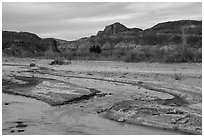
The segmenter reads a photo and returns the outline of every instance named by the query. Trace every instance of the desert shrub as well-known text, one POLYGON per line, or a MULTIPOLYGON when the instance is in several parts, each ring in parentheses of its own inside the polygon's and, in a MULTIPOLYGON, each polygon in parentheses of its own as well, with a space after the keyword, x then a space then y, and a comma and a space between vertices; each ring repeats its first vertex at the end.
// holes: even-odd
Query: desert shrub
POLYGON ((67 61, 62 58, 56 58, 56 59, 50 62, 49 65, 67 65, 72 63, 69 61, 67 61))
POLYGON ((202 53, 198 51, 196 51, 194 57, 194 62, 197 62, 201 63, 202 61, 202 53))
POLYGON ((133 53, 128 54, 128 55, 123 57, 123 61, 128 62, 135 62, 135 63, 140 61, 137 55, 138 54, 131 52, 133 53))
POLYGON ((19 55, 22 57, 28 57, 32 56, 30 52, 28 51, 23 51, 22 54, 19 55))
POLYGON ((144 60, 149 60, 147 59, 152 58, 152 52, 151 47, 148 47, 146 46, 140 50, 141 54, 141 55, 139 56, 143 57, 144 60), (142 56, 142 55, 143 55, 144 56, 142 56))
POLYGON ((60 53, 53 52, 53 51, 49 49, 50 50, 47 50, 44 54, 45 57, 53 59, 51 58, 54 58, 61 56, 60 55, 60 53))
POLYGON ((64 64, 64 60, 60 59, 56 59, 53 61, 51 61, 49 65, 63 65, 64 64))
POLYGON ((177 48, 170 50, 164 54, 163 58, 163 62, 171 63, 173 62, 177 63, 184 62, 201 62, 202 60, 202 53, 197 50, 198 49, 188 47, 180 46, 177 47, 177 48))
POLYGON ((70 60, 74 59, 75 53, 72 51, 67 51, 63 52, 61 56, 69 60, 70 60))
POLYGON ((185 48, 184 50, 183 48, 181 55, 182 59, 181 62, 192 62, 194 60, 194 56, 195 52, 192 48, 185 48))
POLYGON ((113 53, 113 58, 116 60, 120 60, 124 55, 125 57, 128 52, 129 51, 126 51, 122 48, 118 48, 114 50, 113 53))
MULTIPOLYGON (((96 47, 98 46, 93 46, 85 50, 86 49, 75 50, 69 49, 65 50, 61 53, 61 57, 63 57, 70 60, 72 59, 77 60, 112 60, 130 62, 138 62, 142 61, 153 62, 177 63, 182 62, 202 62, 202 52, 196 48, 191 47, 187 46, 181 44, 181 45, 174 46, 165 51, 166 50, 159 50, 162 45, 146 46, 141 46, 141 47, 137 49, 125 48, 119 48, 107 50, 103 50, 103 52, 100 52, 99 48, 96 47)), ((54 55, 55 59, 57 56, 52 52, 47 52, 47 54, 53 58, 54 55)))
POLYGON ((182 76, 178 74, 174 74, 174 79, 177 80, 181 80, 182 78, 182 76))
POLYGON ((128 54, 125 55, 127 56, 123 56, 122 59, 123 61, 128 62, 134 62, 145 61, 147 58, 146 53, 143 51, 131 51, 133 52, 129 52, 128 54))
POLYGON ((34 63, 30 63, 30 67, 33 67, 37 65, 34 63))
POLYGON ((151 58, 148 60, 151 62, 161 62, 165 54, 165 51, 163 50, 158 49, 160 48, 155 48, 150 50, 151 58))
POLYGON ((101 46, 96 45, 98 46, 93 45, 95 46, 90 47, 89 50, 90 53, 96 53, 100 54, 102 51, 100 47, 101 46))
POLYGON ((71 49, 67 47, 67 48, 61 50, 61 52, 60 57, 64 58, 68 60, 72 60, 76 58, 77 54, 76 50, 71 49))
POLYGON ((92 54, 88 53, 90 52, 84 49, 79 49, 81 50, 76 51, 76 57, 86 57, 92 54))
POLYGON ((101 55, 106 57, 111 56, 112 56, 113 53, 112 50, 103 50, 102 54, 101 55))
POLYGON ((175 50, 168 50, 163 56, 162 61, 168 63, 178 62, 179 58, 180 58, 180 54, 179 51, 175 50))

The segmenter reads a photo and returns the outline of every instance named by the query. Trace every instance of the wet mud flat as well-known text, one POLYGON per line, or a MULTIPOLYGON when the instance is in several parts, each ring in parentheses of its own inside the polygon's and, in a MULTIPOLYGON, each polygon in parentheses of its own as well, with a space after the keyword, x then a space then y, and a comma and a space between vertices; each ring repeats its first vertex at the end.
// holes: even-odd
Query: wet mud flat
POLYGON ((176 130, 191 134, 202 134, 202 111, 198 109, 190 107, 193 104, 201 103, 201 94, 191 94, 187 91, 184 93, 178 89, 174 92, 170 92, 168 88, 162 88, 162 89, 154 87, 150 89, 160 92, 168 93, 172 95, 172 98, 168 99, 163 99, 155 97, 149 96, 135 96, 134 99, 121 101, 114 104, 110 107, 105 109, 98 112, 106 118, 114 120, 120 122, 124 122, 126 123, 142 125, 167 130, 176 130))
POLYGON ((124 123, 123 122, 127 123, 140 125, 163 129, 166 130, 176 130, 191 134, 201 134, 202 132, 201 126, 202 128, 201 114, 194 112, 193 111, 189 113, 189 111, 181 109, 174 107, 158 105, 158 103, 156 100, 148 101, 150 100, 143 101, 145 100, 136 99, 134 100, 128 100, 116 103, 114 105, 102 112, 98 112, 106 118, 114 120, 120 122, 124 123))
POLYGON ((59 132, 58 127, 57 123, 53 122, 52 118, 48 115, 46 114, 51 110, 51 106, 41 101, 26 97, 7 94, 2 93, 2 102, 3 100, 2 107, 2 134, 5 135, 15 135, 36 134, 34 135, 41 134, 55 134, 59 132), (51 126, 55 125, 56 129, 51 126))
MULTIPOLYGON (((83 71, 77 72, 71 71, 65 67, 63 70, 61 65, 60 67, 60 71, 58 67, 44 67, 39 66, 35 67, 10 65, 7 67, 18 67, 19 69, 15 71, 6 73, 3 72, 3 93, 23 96, 36 99, 45 102, 52 106, 67 107, 71 105, 77 106, 75 115, 83 110, 83 114, 87 113, 85 117, 89 114, 96 114, 103 118, 121 123, 127 123, 133 125, 141 125, 145 127, 151 127, 159 129, 170 130, 191 134, 202 134, 202 95, 201 88, 190 84, 181 83, 173 81, 168 82, 164 81, 151 80, 132 78, 125 76, 121 77, 121 74, 110 72, 112 73, 107 72, 105 76, 100 72, 95 71, 91 72, 83 71)), ((22 128, 26 123, 19 123, 17 120, 16 126, 22 128)), ((20 133, 21 129, 18 131, 13 131, 20 133)), ((4 105, 7 106, 6 102, 4 105)))
POLYGON ((75 103, 82 100, 87 100, 95 95, 100 96, 100 91, 95 89, 87 88, 83 88, 73 84, 66 82, 51 79, 34 77, 28 77, 14 76, 15 80, 19 80, 24 82, 24 84, 15 83, 11 81, 3 79, 3 93, 5 93, 15 95, 19 95, 27 97, 34 98, 38 100, 41 100, 53 106, 58 106, 68 104, 75 103))
MULTIPOLYGON (((124 135, 133 135, 135 134, 140 135, 144 135, 148 134, 153 135, 173 135, 184 134, 178 132, 161 130, 147 127, 128 124, 118 122, 106 119, 96 114, 92 113, 84 113, 84 111, 76 110, 75 109, 77 105, 76 103, 74 104, 64 105, 60 107, 54 107, 39 100, 34 99, 21 96, 10 95, 8 94, 3 94, 3 100, 2 135, 42 135, 46 134, 46 135, 50 134, 59 135, 88 135, 92 134, 99 135, 103 135, 107 134, 114 135, 118 134, 119 135, 123 134, 124 135)), ((77 103, 81 105, 83 103, 77 103)))

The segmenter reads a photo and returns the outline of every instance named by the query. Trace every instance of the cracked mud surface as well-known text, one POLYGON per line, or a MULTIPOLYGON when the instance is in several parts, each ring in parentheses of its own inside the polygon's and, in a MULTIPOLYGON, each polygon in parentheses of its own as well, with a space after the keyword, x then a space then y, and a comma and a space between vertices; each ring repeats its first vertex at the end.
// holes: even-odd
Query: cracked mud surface
MULTIPOLYGON (((27 62, 22 59, 11 59, 3 65, 3 93, 15 95, 19 95, 40 100, 52 106, 61 106, 66 107, 70 106, 71 111, 73 111, 73 106, 76 106, 76 116, 80 112, 79 117, 89 114, 96 115, 103 118, 133 125, 141 125, 147 127, 153 127, 154 130, 161 129, 177 131, 178 133, 197 134, 202 134, 202 91, 201 87, 202 77, 201 66, 198 64, 181 64, 183 65, 175 64, 166 65, 162 64, 139 64, 107 62, 72 62, 72 64, 65 66, 48 66, 49 60, 35 60, 37 65, 34 67, 29 67, 29 59, 27 62), (174 74, 180 73, 181 80, 175 80, 174 74), (14 62, 17 60, 18 64, 14 62)), ((8 131, 13 134, 23 134, 29 126, 25 123, 27 122, 19 121, 23 123, 17 123, 13 122, 12 126, 3 129, 4 134, 8 131)), ((3 108, 16 103, 17 102, 3 102, 3 108)), ((70 111, 65 115, 70 115, 70 111)), ((136 133, 129 132, 133 134, 138 134, 136 133)))

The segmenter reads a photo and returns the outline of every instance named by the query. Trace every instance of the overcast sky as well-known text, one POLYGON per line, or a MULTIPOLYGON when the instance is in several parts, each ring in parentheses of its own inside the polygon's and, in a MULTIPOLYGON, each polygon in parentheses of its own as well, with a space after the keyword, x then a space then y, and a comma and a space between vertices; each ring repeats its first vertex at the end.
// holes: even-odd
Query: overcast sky
POLYGON ((4 1, 2 8, 3 8, 2 13, 2 30, 22 31, 26 31, 35 33, 42 38, 49 37, 59 38, 67 40, 72 40, 77 39, 88 36, 95 35, 99 30, 103 30, 105 26, 106 26, 115 22, 120 22, 126 26, 130 28, 136 27, 144 29, 151 27, 156 24, 161 22, 185 19, 189 19, 202 20, 202 3, 188 3, 190 2, 182 3, 146 3, 148 2, 140 3, 137 2, 133 3, 115 3, 117 2, 109 3, 10 3, 5 3, 4 1))

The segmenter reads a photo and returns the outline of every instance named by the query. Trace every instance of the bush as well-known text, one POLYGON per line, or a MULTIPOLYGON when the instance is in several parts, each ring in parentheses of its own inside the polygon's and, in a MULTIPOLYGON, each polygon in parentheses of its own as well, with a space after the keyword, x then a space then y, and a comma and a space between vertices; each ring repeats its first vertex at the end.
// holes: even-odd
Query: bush
POLYGON ((165 55, 164 53, 163 59, 162 57, 163 62, 170 63, 176 62, 180 62, 180 55, 178 51, 170 50, 168 52, 167 51, 165 55))
POLYGON ((51 59, 56 58, 60 56, 60 53, 53 52, 52 50, 47 50, 44 54, 44 56, 48 58, 53 58, 51 59))
POLYGON ((60 58, 56 59, 55 60, 50 62, 49 65, 67 65, 72 63, 69 61, 65 61, 64 59, 60 58))
POLYGON ((103 50, 102 55, 102 56, 109 57, 107 56, 112 56, 113 52, 112 54, 112 50, 103 50))
POLYGON ((69 49, 64 49, 61 55, 61 57, 65 58, 69 60, 71 60, 75 58, 76 54, 76 52, 69 49))
POLYGON ((147 56, 145 52, 143 51, 134 51, 132 52, 131 52, 122 58, 123 61, 128 62, 134 62, 135 63, 141 61, 145 61, 147 58, 147 56))
POLYGON ((193 62, 194 61, 194 57, 195 51, 191 48, 186 48, 182 50, 182 55, 181 53, 182 58, 182 62, 193 62))
POLYGON ((182 79, 181 75, 177 74, 174 74, 174 79, 177 80, 181 80, 182 79))
MULTIPOLYGON (((138 49, 124 48, 119 48, 107 50, 103 50, 103 53, 101 50, 99 46, 93 46, 88 49, 81 49, 77 51, 75 50, 68 49, 64 50, 63 54, 61 54, 61 57, 63 57, 70 60, 70 59, 83 60, 113 60, 129 62, 137 62, 141 61, 156 62, 174 63, 187 62, 202 62, 202 53, 199 49, 183 45, 179 45, 175 46, 167 47, 167 50, 160 50, 161 46, 162 45, 157 45, 153 46, 149 45, 151 46, 142 46, 138 49)), ((52 56, 49 58, 54 58, 58 57, 57 55, 52 52, 48 52, 46 53, 50 53, 46 55, 52 56)))
POLYGON ((101 46, 97 46, 93 45, 95 46, 90 47, 89 50, 90 53, 96 53, 100 54, 102 51, 100 47, 101 46))
POLYGON ((137 55, 138 54, 132 53, 128 54, 128 55, 123 57, 123 61, 128 62, 132 62, 136 63, 140 61, 137 55))
POLYGON ((194 57, 194 62, 197 62, 202 63, 202 53, 198 51, 196 51, 194 57))
POLYGON ((33 67, 37 65, 34 63, 30 63, 30 67, 33 67))
POLYGON ((164 54, 163 59, 164 62, 170 62, 168 63, 176 62, 174 63, 187 62, 202 62, 202 53, 200 53, 197 49, 186 47, 178 47, 172 50, 169 50, 168 52, 164 54))
POLYGON ((154 61, 158 62, 161 62, 162 61, 165 54, 165 52, 164 51, 159 49, 160 48, 155 48, 157 49, 152 49, 149 51, 151 55, 149 56, 151 56, 149 60, 151 62, 156 62, 154 61))
POLYGON ((125 57, 128 52, 129 51, 126 51, 122 48, 117 48, 119 49, 115 49, 113 52, 113 58, 116 60, 120 60, 124 55, 125 57))

